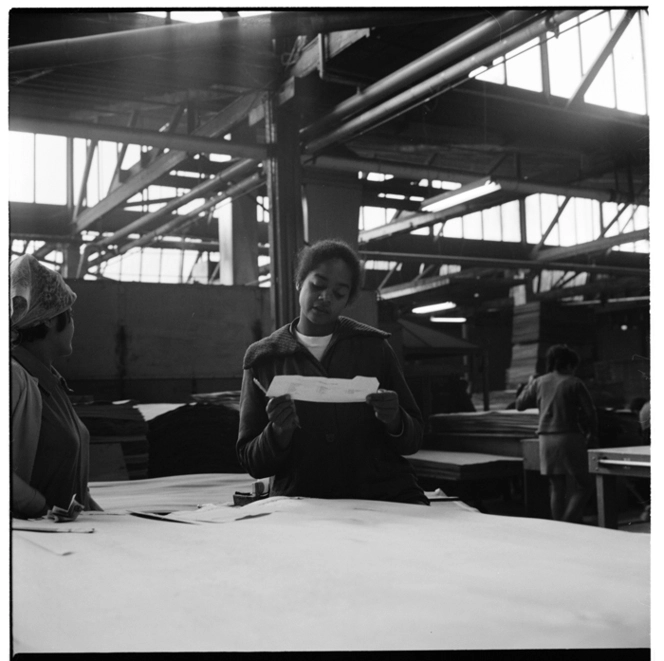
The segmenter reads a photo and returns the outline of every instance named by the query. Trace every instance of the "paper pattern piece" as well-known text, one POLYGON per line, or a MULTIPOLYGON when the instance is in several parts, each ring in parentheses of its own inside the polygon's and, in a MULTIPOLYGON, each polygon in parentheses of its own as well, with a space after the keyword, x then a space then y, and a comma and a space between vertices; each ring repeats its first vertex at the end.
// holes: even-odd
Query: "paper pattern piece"
POLYGON ((308 377, 296 375, 279 375, 274 377, 267 392, 267 397, 274 397, 289 394, 296 400, 315 402, 336 403, 344 403, 363 402, 368 394, 375 392, 379 389, 378 379, 374 377, 357 376, 352 379, 313 377, 308 377))

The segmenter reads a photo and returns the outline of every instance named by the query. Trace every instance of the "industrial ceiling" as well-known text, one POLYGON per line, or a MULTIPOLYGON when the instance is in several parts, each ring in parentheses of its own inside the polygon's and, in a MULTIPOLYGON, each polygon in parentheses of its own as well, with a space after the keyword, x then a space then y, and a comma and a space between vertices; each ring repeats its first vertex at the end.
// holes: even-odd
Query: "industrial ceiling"
MULTIPOLYGON (((325 169, 351 173, 374 171, 395 175, 385 182, 363 180, 363 204, 387 207, 385 195, 405 195, 422 179, 442 179, 469 185, 483 179, 501 184, 497 192, 441 213, 422 212, 413 201, 389 199, 389 206, 401 209, 400 216, 384 227, 359 233, 358 246, 363 257, 402 263, 400 271, 373 273, 374 285, 386 298, 405 308, 435 300, 453 300, 470 307, 508 299, 510 288, 547 269, 589 274, 588 283, 573 293, 587 297, 643 297, 649 294, 649 255, 611 250, 612 246, 649 238, 646 230, 563 248, 410 234, 411 229, 541 192, 618 203, 622 209, 649 201, 649 117, 583 103, 581 90, 571 99, 470 79, 468 73, 523 44, 552 32, 582 12, 575 10, 453 8, 449 9, 281 11, 245 19, 230 11, 211 23, 185 24, 126 11, 11 10, 9 26, 9 127, 13 130, 149 145, 140 165, 118 172, 111 191, 97 205, 41 210, 32 205, 11 204, 11 233, 15 236, 41 236, 47 242, 40 254, 86 230, 108 233, 84 269, 131 245, 130 232, 142 235, 137 245, 157 245, 166 232, 218 242, 214 229, 194 218, 184 224, 174 205, 158 214, 140 214, 126 205, 127 200, 151 184, 172 185, 213 201, 257 190, 265 183, 261 165, 266 156, 265 99, 289 109, 299 128, 299 152, 303 170, 325 169), (435 276, 439 264, 458 264, 462 271, 447 277, 435 276), (234 160, 222 164, 207 157, 212 153, 230 154, 234 160)), ((441 191, 418 187, 418 194, 428 198, 441 191)), ((564 296, 571 292, 553 291, 547 296, 564 296)))

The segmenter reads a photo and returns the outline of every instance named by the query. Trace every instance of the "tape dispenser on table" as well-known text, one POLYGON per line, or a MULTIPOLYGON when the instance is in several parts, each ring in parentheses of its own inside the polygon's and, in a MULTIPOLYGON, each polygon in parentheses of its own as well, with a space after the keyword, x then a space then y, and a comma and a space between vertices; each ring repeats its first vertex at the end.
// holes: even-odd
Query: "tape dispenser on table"
POLYGON ((258 480, 253 483, 253 490, 250 492, 244 492, 236 491, 233 495, 234 506, 243 506, 255 501, 269 497, 269 481, 258 480))

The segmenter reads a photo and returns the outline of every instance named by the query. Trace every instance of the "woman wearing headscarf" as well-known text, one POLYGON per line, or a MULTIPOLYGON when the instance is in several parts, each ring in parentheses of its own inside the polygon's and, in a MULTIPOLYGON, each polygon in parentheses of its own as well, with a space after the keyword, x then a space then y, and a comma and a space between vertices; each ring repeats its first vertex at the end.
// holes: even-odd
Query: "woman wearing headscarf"
POLYGON ((54 508, 60 508, 75 517, 80 509, 101 510, 90 495, 88 487, 89 446, 89 432, 78 417, 67 395, 69 390, 64 379, 53 366, 54 359, 71 354, 74 325, 71 308, 77 296, 59 274, 41 264, 31 255, 25 255, 10 263, 11 348, 11 440, 12 486, 11 509, 13 517, 31 518, 43 516, 54 508))

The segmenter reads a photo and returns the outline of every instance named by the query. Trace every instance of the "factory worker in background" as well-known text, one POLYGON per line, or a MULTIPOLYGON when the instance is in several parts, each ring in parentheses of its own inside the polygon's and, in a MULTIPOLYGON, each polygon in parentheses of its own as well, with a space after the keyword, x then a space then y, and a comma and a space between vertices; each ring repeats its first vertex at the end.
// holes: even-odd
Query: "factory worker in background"
POLYGON ((88 491, 89 433, 78 417, 67 395, 68 389, 63 377, 52 367, 55 359, 71 354, 74 329, 72 310, 76 295, 58 273, 42 265, 31 255, 24 255, 10 263, 11 379, 11 461, 12 465, 11 510, 13 516, 24 518, 40 517, 48 514, 57 520, 73 520, 81 510, 100 510, 88 491))
POLYGON ((237 451, 240 462, 256 479, 271 476, 271 495, 299 496, 319 498, 353 498, 429 504, 405 455, 413 454, 420 448, 423 436, 422 416, 406 383, 395 353, 387 340, 390 334, 340 315, 358 294, 361 282, 361 264, 357 255, 344 241, 324 240, 301 250, 295 280, 301 315, 267 337, 251 345, 245 354, 237 451), (276 375, 294 375, 350 379, 358 375, 378 378, 379 390, 358 403, 325 403, 294 400, 287 395, 268 399, 265 392, 276 375))
POLYGON ((583 382, 574 375, 579 362, 578 354, 564 345, 553 345, 546 354, 547 374, 531 379, 516 400, 516 410, 538 407, 539 411, 538 433, 540 453, 540 473, 548 477, 552 519, 581 523, 585 505, 592 492, 592 483, 589 476, 587 448, 597 446, 598 420, 596 411, 589 392, 583 382), (568 475, 572 478, 572 492, 568 501, 566 492, 568 475))

